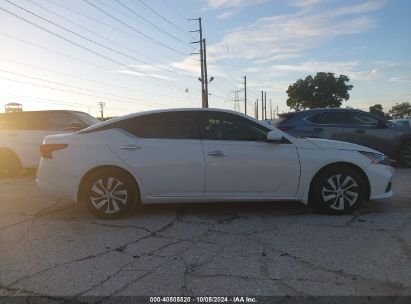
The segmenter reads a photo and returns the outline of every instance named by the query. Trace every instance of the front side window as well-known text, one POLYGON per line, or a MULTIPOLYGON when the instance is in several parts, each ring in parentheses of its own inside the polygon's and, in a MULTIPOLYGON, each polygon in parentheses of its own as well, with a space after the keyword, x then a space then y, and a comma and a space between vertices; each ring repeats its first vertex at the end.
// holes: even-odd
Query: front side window
POLYGON ((145 138, 172 139, 199 139, 197 128, 194 117, 190 112, 173 113, 163 113, 147 115, 130 119, 124 122, 122 127, 128 132, 133 134, 138 137, 145 138))
POLYGON ((47 113, 47 129, 60 131, 61 130, 71 130, 72 126, 75 125, 80 126, 80 125, 84 126, 84 124, 81 120, 70 113, 68 112, 63 112, 55 111, 57 112, 52 111, 47 113))
POLYGON ((266 141, 267 133, 271 130, 249 120, 232 114, 210 112, 205 112, 200 117, 200 130, 203 139, 214 140, 223 140, 246 141, 266 141))
POLYGON ((364 113, 360 112, 356 112, 354 113, 350 113, 349 116, 350 123, 358 125, 375 125, 379 123, 379 119, 371 115, 364 113))

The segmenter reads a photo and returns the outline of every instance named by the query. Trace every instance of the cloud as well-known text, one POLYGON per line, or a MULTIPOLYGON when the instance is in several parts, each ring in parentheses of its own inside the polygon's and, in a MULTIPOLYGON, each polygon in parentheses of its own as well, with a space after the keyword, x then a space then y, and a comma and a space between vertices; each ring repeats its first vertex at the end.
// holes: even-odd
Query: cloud
MULTIPOLYGON (((200 69, 200 65, 198 61, 192 57, 188 57, 178 62, 171 63, 171 66, 175 68, 181 73, 197 77, 199 77, 200 73, 201 73, 200 69)), ((216 77, 227 78, 227 76, 219 65, 210 63, 207 64, 208 74, 211 76, 216 77)))
POLYGON ((323 0, 294 0, 290 2, 290 5, 301 8, 305 8, 310 7, 314 5, 318 5, 319 3, 325 1, 323 0))
POLYGON ((391 82, 402 83, 411 82, 411 78, 396 77, 392 77, 388 80, 391 82))
MULTIPOLYGON (((318 47, 330 40, 346 35, 350 35, 362 33, 370 30, 376 27, 376 23, 374 19, 369 16, 365 15, 365 13, 381 8, 385 3, 385 1, 379 0, 365 2, 361 5, 346 6, 330 9, 321 8, 321 11, 307 11, 299 8, 295 13, 263 17, 248 25, 230 30, 218 43, 209 46, 208 53, 210 60, 219 60, 229 58, 235 58, 261 60, 272 58, 276 59, 276 56, 295 56, 303 53, 307 50, 318 47)), ((298 7, 319 2, 318 1, 299 1, 298 7)))
POLYGON ((222 20, 220 19, 225 19, 229 18, 237 13, 237 11, 232 10, 230 11, 226 11, 218 15, 216 18, 222 20))
POLYGON ((252 6, 261 4, 268 1, 269 0, 208 0, 208 8, 211 9, 232 8, 238 8, 248 6, 252 6))

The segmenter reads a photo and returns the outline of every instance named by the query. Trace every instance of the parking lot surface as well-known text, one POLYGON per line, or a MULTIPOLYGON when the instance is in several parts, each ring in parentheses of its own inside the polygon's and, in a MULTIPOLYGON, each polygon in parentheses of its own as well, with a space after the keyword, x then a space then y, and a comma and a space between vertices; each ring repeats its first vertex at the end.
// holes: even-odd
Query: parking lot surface
POLYGON ((300 203, 193 204, 183 205, 142 206, 129 216, 121 220, 109 221, 99 220, 90 215, 83 205, 72 202, 44 197, 38 191, 32 176, 0 180, 0 295, 87 296, 96 296, 96 300, 104 300, 116 295, 313 295, 411 295, 411 170, 398 169, 394 182, 395 198, 366 203, 354 214, 347 216, 330 216, 316 214, 300 203))

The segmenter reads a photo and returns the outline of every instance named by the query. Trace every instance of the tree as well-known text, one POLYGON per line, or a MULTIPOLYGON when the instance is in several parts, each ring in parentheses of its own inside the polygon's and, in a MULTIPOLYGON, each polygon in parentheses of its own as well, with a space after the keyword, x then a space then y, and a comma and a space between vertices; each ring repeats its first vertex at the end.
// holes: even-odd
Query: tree
POLYGON ((349 92, 353 87, 352 85, 348 84, 349 79, 346 75, 341 75, 337 78, 331 73, 319 72, 313 77, 310 75, 303 79, 299 79, 293 84, 289 86, 286 92, 288 94, 287 105, 291 108, 297 110, 311 109, 316 108, 339 107, 341 106, 343 101, 349 99, 349 92))
POLYGON ((396 103, 389 111, 390 114, 395 118, 406 118, 411 116, 411 106, 409 102, 403 102, 401 103, 396 103))
POLYGON ((384 112, 383 107, 381 104, 375 104, 374 106, 370 106, 369 111, 369 112, 382 118, 387 120, 392 118, 390 117, 391 116, 384 112))

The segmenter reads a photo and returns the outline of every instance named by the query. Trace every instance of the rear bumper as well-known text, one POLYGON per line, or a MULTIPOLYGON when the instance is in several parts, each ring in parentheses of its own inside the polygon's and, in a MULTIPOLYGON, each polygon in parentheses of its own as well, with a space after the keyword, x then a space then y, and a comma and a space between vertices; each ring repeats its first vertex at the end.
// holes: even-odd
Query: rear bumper
POLYGON ((77 177, 72 177, 65 174, 58 169, 54 167, 50 161, 42 159, 40 162, 40 165, 37 171, 36 182, 38 187, 40 191, 43 195, 48 196, 70 200, 77 201, 77 192, 79 180, 77 177))

